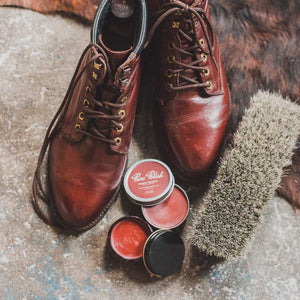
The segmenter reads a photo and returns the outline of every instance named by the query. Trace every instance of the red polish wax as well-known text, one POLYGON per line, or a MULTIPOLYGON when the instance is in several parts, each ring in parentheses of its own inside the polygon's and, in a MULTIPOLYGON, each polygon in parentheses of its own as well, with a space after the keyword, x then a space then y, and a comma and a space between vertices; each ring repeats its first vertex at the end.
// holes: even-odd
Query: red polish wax
POLYGON ((174 189, 170 196, 163 202, 157 205, 149 207, 143 207, 142 211, 145 218, 151 225, 157 228, 166 229, 170 229, 175 228, 182 224, 185 220, 188 214, 189 210, 189 202, 188 198, 186 194, 179 186, 175 185, 174 189))
POLYGON ((113 226, 111 230, 110 237, 110 243, 112 248, 117 254, 123 258, 128 260, 132 260, 137 259, 143 256, 143 249, 146 241, 151 233, 151 231, 147 223, 142 220, 138 218, 132 217, 125 217, 116 222, 113 226))

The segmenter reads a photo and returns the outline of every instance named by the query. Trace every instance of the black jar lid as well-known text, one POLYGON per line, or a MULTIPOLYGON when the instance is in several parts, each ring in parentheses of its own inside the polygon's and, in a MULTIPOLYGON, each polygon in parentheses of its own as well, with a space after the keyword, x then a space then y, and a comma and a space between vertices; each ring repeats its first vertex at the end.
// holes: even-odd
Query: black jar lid
POLYGON ((184 259, 185 252, 185 248, 184 243, 180 236, 176 233, 170 230, 157 230, 150 235, 145 244, 144 249, 143 259, 145 267, 152 276, 161 277, 165 277, 170 275, 180 270, 184 259))

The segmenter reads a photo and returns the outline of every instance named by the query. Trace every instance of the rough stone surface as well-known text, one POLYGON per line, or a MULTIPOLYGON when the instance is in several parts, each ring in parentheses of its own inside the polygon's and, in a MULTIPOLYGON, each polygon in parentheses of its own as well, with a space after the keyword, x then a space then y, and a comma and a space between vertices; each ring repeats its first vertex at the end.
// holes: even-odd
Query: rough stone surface
MULTIPOLYGON (((197 299, 300 299, 300 228, 299 216, 295 216, 288 203, 279 198, 274 198, 254 241, 245 257, 228 261, 219 261, 199 256, 195 249, 191 248, 189 234, 192 224, 188 220, 182 234, 186 244, 187 254, 181 273, 161 280, 150 278, 144 269, 142 263, 131 263, 118 261, 106 247, 106 238, 110 225, 118 218, 126 214, 139 214, 138 209, 132 205, 121 195, 100 223, 93 229, 78 236, 68 236, 47 226, 37 217, 32 208, 30 202, 32 176, 45 131, 63 97, 82 51, 89 40, 89 28, 63 16, 46 16, 29 11, 13 8, 0 8, 0 102, 1 106, 0 121, 0 188, 1 192, 0 199, 0 295, 2 299, 197 299)), ((141 158, 152 157, 159 158, 152 130, 149 95, 145 93, 141 98, 138 110, 133 142, 130 151, 130 164, 141 158)), ((202 188, 188 187, 188 191, 192 200, 192 209, 201 202, 199 194, 202 188)))

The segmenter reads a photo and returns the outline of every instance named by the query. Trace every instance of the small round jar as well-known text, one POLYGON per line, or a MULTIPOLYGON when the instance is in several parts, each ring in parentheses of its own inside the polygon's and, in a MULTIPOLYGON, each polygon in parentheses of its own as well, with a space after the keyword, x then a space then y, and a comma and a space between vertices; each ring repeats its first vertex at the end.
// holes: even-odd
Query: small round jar
POLYGON ((125 260, 129 260, 133 261, 141 259, 143 256, 143 252, 144 246, 148 238, 151 234, 152 230, 148 223, 138 217, 132 216, 129 216, 118 219, 111 227, 108 236, 110 246, 114 253, 125 260))
POLYGON ((175 232, 170 230, 158 230, 152 233, 152 230, 148 223, 138 217, 132 216, 127 216, 118 220, 111 226, 108 237, 110 247, 118 257, 128 261, 137 261, 143 258, 144 266, 151 276, 155 276, 160 278, 168 276, 180 270, 185 256, 185 248, 184 243, 180 236, 175 232))
POLYGON ((145 244, 143 256, 143 260, 145 267, 151 276, 155 276, 160 278, 168 276, 174 274, 180 270, 184 260, 185 252, 185 248, 184 243, 180 236, 176 232, 169 230, 157 230, 150 235, 147 240, 145 244))
POLYGON ((174 177, 169 167, 161 161, 152 159, 147 159, 138 162, 131 166, 127 171, 124 178, 124 188, 127 195, 131 200, 134 203, 141 206, 151 206, 156 205, 162 202, 167 199, 172 192, 175 184, 174 177))
POLYGON ((173 229, 178 227, 183 224, 187 217, 189 213, 189 200, 187 195, 183 189, 179 186, 175 185, 174 189, 167 199, 161 203, 154 206, 148 207, 142 207, 142 213, 147 222, 151 225, 156 228, 165 229, 173 229))

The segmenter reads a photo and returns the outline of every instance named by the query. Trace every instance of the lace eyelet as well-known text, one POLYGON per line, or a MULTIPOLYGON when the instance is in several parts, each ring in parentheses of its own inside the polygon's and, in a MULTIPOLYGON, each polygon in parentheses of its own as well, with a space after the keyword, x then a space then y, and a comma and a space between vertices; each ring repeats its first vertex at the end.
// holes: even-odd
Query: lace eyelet
POLYGON ((204 75, 207 76, 211 73, 210 72, 209 69, 204 69, 203 72, 204 75))
POLYGON ((169 42, 168 44, 168 48, 169 50, 173 50, 175 46, 175 43, 173 42, 169 42))
POLYGON ((93 71, 92 75, 95 80, 99 79, 98 78, 98 75, 94 72, 93 71))
POLYGON ((88 108, 89 106, 89 101, 86 99, 84 99, 83 103, 84 107, 88 108))
POLYGON ((123 131, 124 127, 122 124, 118 124, 118 126, 116 126, 115 130, 117 131, 115 132, 121 133, 123 131))
POLYGON ((123 78, 121 78, 119 82, 120 82, 120 84, 122 87, 127 85, 128 81, 129 80, 125 77, 123 78))
POLYGON ((86 90, 86 94, 89 95, 93 92, 92 91, 89 85, 88 87, 87 85, 86 90))
POLYGON ((208 86, 206 88, 207 90, 211 90, 212 89, 212 85, 211 81, 209 81, 207 82, 208 86))
POLYGON ((119 137, 118 137, 114 139, 114 143, 117 147, 121 142, 123 140, 119 137))
POLYGON ((167 60, 169 64, 170 62, 170 64, 174 62, 175 58, 175 56, 168 56, 167 60))
POLYGON ((124 118, 126 113, 125 112, 124 110, 121 110, 117 113, 120 115, 120 119, 123 119, 124 118))
POLYGON ((80 112, 78 117, 79 119, 79 120, 83 121, 85 119, 85 115, 84 112, 80 112))
POLYGON ((165 72, 165 76, 168 78, 171 78, 175 75, 173 74, 172 74, 170 70, 168 70, 165 72))
POLYGON ((120 103, 122 103, 126 102, 128 98, 127 97, 126 95, 125 97, 121 98, 120 103))
POLYGON ((80 124, 77 123, 75 126, 76 133, 77 131, 78 133, 81 128, 80 124))
POLYGON ((207 56, 204 52, 203 54, 202 52, 201 57, 203 60, 203 62, 206 62, 207 60, 207 56))
POLYGON ((200 45, 204 46, 205 43, 203 39, 200 39, 199 41, 200 45))
POLYGON ((172 92, 173 86, 173 84, 169 83, 167 83, 166 87, 169 92, 172 92))
POLYGON ((128 65, 123 68, 123 72, 125 76, 129 75, 131 71, 131 69, 128 65))
POLYGON ((94 67, 96 70, 100 70, 102 66, 101 64, 97 64, 95 61, 94 66, 94 67))

